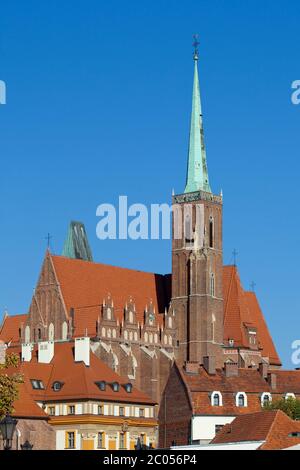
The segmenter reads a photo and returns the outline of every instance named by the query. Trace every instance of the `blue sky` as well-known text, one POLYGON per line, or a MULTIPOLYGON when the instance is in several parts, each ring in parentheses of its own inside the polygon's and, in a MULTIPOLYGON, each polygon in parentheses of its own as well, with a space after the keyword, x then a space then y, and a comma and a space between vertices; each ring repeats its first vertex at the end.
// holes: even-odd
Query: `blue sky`
POLYGON ((0 309, 7 307, 10 314, 27 312, 46 247, 45 235, 52 234, 52 250, 60 254, 69 221, 75 219, 85 221, 95 259, 101 262, 158 272, 169 272, 171 268, 170 241, 99 241, 96 237, 96 207, 103 202, 116 203, 120 194, 128 195, 129 203, 140 202, 144 204, 170 202, 172 187, 178 194, 184 190, 193 69, 191 39, 193 32, 199 32, 201 42, 199 68, 210 181, 215 194, 224 189, 224 263, 231 263, 233 248, 237 249, 240 274, 246 288, 255 280, 257 294, 284 364, 290 367, 291 341, 300 338, 299 299, 300 258, 298 246, 300 228, 299 211, 299 141, 300 107, 291 104, 291 82, 300 78, 299 61, 299 1, 242 0, 146 1, 16 1, 12 0, 0 6, 0 79, 7 83, 7 104, 0 107, 0 214, 1 220, 0 309))

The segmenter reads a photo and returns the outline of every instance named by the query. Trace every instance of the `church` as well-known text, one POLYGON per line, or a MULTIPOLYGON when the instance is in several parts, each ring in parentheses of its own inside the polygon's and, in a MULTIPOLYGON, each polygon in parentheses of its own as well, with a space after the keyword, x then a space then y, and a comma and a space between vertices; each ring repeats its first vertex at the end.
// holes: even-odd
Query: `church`
POLYGON ((172 274, 161 274, 145 272, 94 262, 84 225, 79 222, 71 222, 62 255, 56 255, 47 250, 28 312, 22 315, 5 316, 0 331, 0 338, 13 348, 22 347, 22 361, 29 347, 33 349, 39 342, 60 343, 71 343, 80 338, 89 338, 91 352, 113 370, 157 403, 160 433, 160 447, 169 447, 174 440, 177 444, 206 443, 213 439, 220 428, 241 413, 259 411, 264 403, 276 397, 289 396, 300 396, 300 371, 281 371, 281 363, 255 293, 246 291, 242 286, 236 265, 223 266, 222 226, 223 196, 212 192, 209 179, 205 145, 198 72, 198 52, 196 44, 194 55, 194 74, 186 183, 182 194, 173 195, 172 205, 183 208, 176 220, 173 210, 173 235, 180 228, 183 235, 172 239, 172 274), (197 221, 197 212, 202 213, 200 225, 197 221))

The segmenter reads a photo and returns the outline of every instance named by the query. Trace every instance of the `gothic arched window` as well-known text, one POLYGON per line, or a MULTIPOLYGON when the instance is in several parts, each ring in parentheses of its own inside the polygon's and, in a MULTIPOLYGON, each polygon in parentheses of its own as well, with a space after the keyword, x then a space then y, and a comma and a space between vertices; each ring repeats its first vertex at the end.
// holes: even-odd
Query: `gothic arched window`
POLYGON ((50 323, 48 333, 48 337, 49 341, 54 341, 54 327, 53 323, 50 323))
POLYGON ((64 321, 62 325, 62 340, 67 340, 68 332, 68 326, 66 321, 64 321))
POLYGON ((27 325, 25 328, 25 343, 29 343, 30 341, 30 327, 27 325))
POLYGON ((212 215, 209 220, 209 247, 212 248, 214 247, 214 221, 212 215))
POLYGON ((215 277, 213 273, 211 273, 210 278, 210 294, 213 298, 215 295, 215 277))

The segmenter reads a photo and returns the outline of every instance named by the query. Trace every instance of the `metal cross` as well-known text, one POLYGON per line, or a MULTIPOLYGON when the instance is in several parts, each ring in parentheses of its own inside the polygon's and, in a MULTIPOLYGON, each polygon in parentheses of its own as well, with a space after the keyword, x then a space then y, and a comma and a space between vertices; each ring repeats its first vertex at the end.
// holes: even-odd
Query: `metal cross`
POLYGON ((52 238, 52 236, 48 233, 46 237, 45 236, 45 240, 47 240, 47 247, 49 250, 50 246, 50 241, 52 238))
POLYGON ((254 293, 255 289, 256 284, 253 280, 250 285, 251 290, 252 290, 254 293))
POLYGON ((235 248, 232 253, 234 261, 234 266, 236 266, 237 257, 238 253, 235 248))

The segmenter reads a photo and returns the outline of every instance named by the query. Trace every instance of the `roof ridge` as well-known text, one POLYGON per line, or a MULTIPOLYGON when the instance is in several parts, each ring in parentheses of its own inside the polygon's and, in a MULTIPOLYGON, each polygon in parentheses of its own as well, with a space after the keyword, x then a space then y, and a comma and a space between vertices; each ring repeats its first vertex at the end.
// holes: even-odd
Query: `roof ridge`
POLYGON ((267 441, 269 436, 272 432, 274 426, 278 418, 279 415, 280 417, 282 413, 284 416, 288 416, 280 410, 271 410, 268 412, 273 411, 275 415, 275 416, 271 425, 268 432, 266 437, 266 441, 267 441))
MULTIPOLYGON (((225 324, 226 320, 227 313, 228 309, 229 301, 230 296, 233 283, 234 274, 237 266, 231 265, 228 266, 231 268, 231 274, 229 286, 226 300, 226 304, 224 309, 224 313, 223 324, 225 324)), ((223 296, 224 298, 224 294, 223 292, 223 296)))
POLYGON ((90 264, 100 266, 111 267, 109 268, 119 269, 147 274, 154 275, 162 276, 163 277, 169 275, 173 273, 159 273, 151 271, 146 271, 138 269, 131 268, 104 263, 94 261, 90 261, 78 259, 69 258, 65 256, 53 254, 49 253, 49 256, 52 258, 64 259, 73 262, 78 262, 86 264, 90 264))

